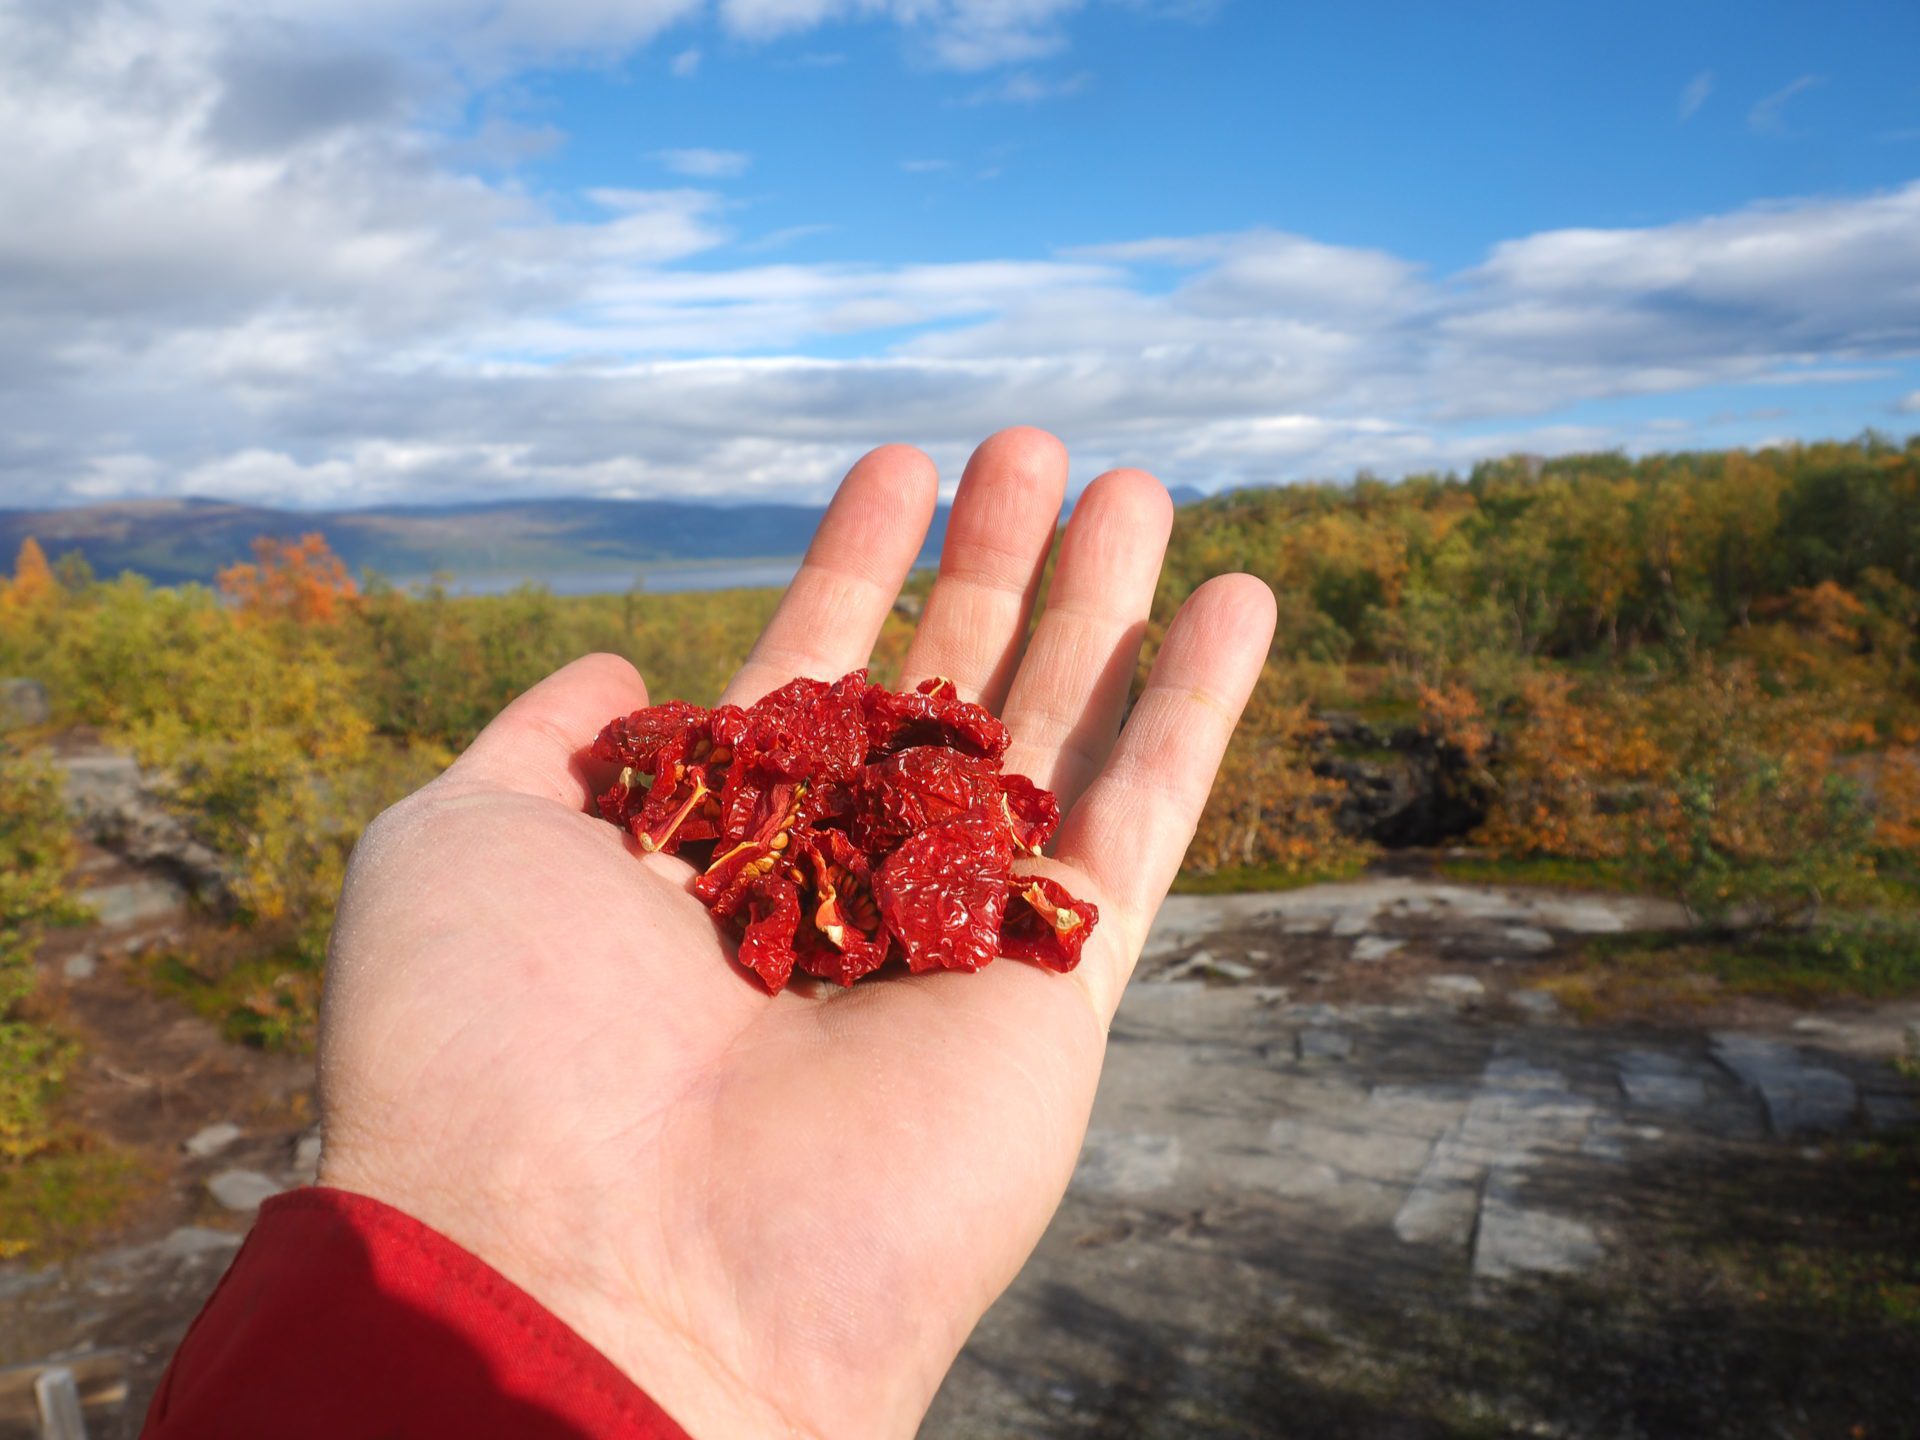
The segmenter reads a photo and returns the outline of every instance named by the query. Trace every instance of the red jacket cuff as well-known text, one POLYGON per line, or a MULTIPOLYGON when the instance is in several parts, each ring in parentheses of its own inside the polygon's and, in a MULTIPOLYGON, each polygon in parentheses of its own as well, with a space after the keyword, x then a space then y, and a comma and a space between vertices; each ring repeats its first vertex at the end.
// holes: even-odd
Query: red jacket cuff
POLYGON ((338 1189, 308 1187, 267 1201, 245 1244, 181 1344, 149 1406, 143 1440, 215 1440, 219 1437, 392 1437, 459 1436, 466 1440, 688 1439, 657 1405, 587 1342, 505 1277, 443 1236, 382 1202, 338 1189))

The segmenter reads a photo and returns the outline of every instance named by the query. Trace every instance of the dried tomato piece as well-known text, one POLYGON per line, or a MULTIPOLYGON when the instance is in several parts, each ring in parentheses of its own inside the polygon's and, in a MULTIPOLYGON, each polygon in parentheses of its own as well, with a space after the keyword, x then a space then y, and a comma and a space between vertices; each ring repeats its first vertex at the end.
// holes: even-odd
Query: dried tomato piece
POLYGON ((710 712, 686 702, 670 701, 663 704, 644 708, 609 722, 599 734, 590 749, 591 758, 650 773, 655 770, 654 757, 661 747, 683 731, 703 724, 710 712))
POLYGON ((1011 876, 1015 853, 1038 854, 1060 823, 1056 798, 1024 776, 1002 773, 1006 728, 982 708, 960 699, 952 682, 934 679, 903 695, 869 684, 863 670, 831 683, 797 678, 748 707, 653 706, 610 722, 593 744, 595 758, 622 766, 618 779, 597 800, 602 816, 632 831, 645 849, 670 852, 696 840, 717 842, 693 892, 740 936, 739 956, 773 992, 787 985, 795 968, 847 986, 900 955, 914 971, 979 968, 1003 953, 1064 970, 1074 966, 1098 912, 1048 879, 1011 876))
POLYGON ((830 685, 801 677, 776 689, 749 707, 747 744, 764 767, 786 778, 801 779, 815 775, 846 780, 865 762, 868 743, 863 697, 867 689, 864 671, 855 671, 830 685))
POLYGON ((860 777, 857 809, 848 828, 855 842, 871 853, 886 854, 917 831, 971 813, 992 817, 1000 810, 1000 780, 991 763, 942 746, 926 745, 900 751, 879 762, 865 766, 860 777))
POLYGON ((1041 876, 1010 877, 1008 901, 1000 936, 1001 953, 1007 957, 1034 961, 1059 972, 1071 971, 1079 963, 1082 947, 1098 920, 1097 906, 1077 899, 1055 880, 1041 876))
POLYGON ((1003 723, 981 706, 959 698, 950 680, 936 679, 923 682, 915 692, 901 693, 870 685, 862 696, 870 747, 884 755, 920 745, 941 745, 996 762, 1008 747, 1009 735, 1003 723))
POLYGON ((997 777, 1003 793, 1004 813, 1017 848, 1031 855, 1038 855, 1054 834, 1062 815, 1054 793, 1041 788, 1024 775, 1006 771, 997 777))
POLYGON ((693 890, 717 916, 730 916, 757 880, 793 863, 784 853, 791 845, 806 787, 780 782, 757 794, 754 810, 739 838, 714 857, 703 874, 693 881, 693 890))
POLYGON ((891 942, 873 893, 873 874, 866 856, 840 831, 823 831, 810 839, 805 863, 799 867, 813 882, 815 903, 810 931, 803 925, 797 947, 802 970, 846 987, 880 967, 888 957, 891 942))
POLYGON ((739 946, 739 962, 758 973, 771 992, 778 993, 788 982, 796 961, 795 935, 800 921, 799 888, 782 873, 760 878, 746 898, 748 921, 739 946))
POLYGON ((885 923, 913 972, 938 968, 974 971, 990 963, 999 953, 998 939, 1006 906, 1011 854, 1001 836, 968 817, 929 826, 900 845, 875 874, 874 889, 885 923))

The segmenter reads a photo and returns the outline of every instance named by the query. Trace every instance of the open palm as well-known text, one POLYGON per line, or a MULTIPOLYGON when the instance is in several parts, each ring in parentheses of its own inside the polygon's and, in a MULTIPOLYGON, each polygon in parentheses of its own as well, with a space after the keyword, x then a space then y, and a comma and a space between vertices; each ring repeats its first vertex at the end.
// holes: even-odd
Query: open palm
MULTIPOLYGON (((937 673, 1002 715, 1014 737, 1006 765, 1057 791, 1067 815, 1045 865, 1102 911, 1080 969, 1066 977, 1007 960, 978 973, 884 974, 846 991, 804 980, 775 997, 736 965, 678 858, 641 855, 629 836, 589 815, 595 780, 581 754, 605 720, 649 703, 641 677, 622 659, 594 655, 568 666, 511 704, 442 777, 380 817, 356 851, 334 934, 322 1035, 323 1181, 394 1203, 478 1254, 547 1305, 650 1392, 692 1435, 909 1436, 971 1328, 1032 1251, 1065 1188, 1087 1123, 1111 1017, 1206 796, 1222 750, 1268 651, 1274 612, 1267 587, 1243 575, 1208 581, 1176 618, 1122 734, 1120 725, 1172 517, 1167 493, 1144 473, 1116 471, 1093 482, 1068 524, 1045 613, 1027 625, 1066 484, 1066 453, 1049 435, 1011 430, 976 451, 954 503, 941 569, 906 665, 906 683, 937 673)), ((926 533, 937 495, 932 464, 912 449, 885 448, 862 459, 841 487, 798 576, 725 698, 745 704, 796 674, 831 679, 864 663, 926 533)))

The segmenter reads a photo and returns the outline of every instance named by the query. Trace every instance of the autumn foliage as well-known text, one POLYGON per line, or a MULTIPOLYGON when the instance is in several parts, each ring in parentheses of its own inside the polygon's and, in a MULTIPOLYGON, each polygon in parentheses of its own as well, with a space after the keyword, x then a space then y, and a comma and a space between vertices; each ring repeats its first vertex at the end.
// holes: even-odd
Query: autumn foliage
POLYGON ((218 589, 245 615, 252 618, 284 618, 304 625, 337 621, 357 600, 360 591, 341 560, 333 553, 323 535, 309 532, 296 543, 263 536, 253 542, 254 561, 234 564, 218 574, 218 589))
MULTIPOLYGON (((1267 488, 1227 494, 1180 509, 1147 634, 1162 638, 1176 608, 1209 574, 1247 569, 1275 586, 1280 633, 1186 856, 1191 883, 1262 885, 1350 872, 1372 853, 1341 775, 1406 759, 1356 735, 1397 737, 1460 787, 1450 843, 1510 857, 1609 866, 1684 899, 1703 916, 1750 915, 1797 923, 1920 879, 1920 442, 1863 441, 1727 453, 1500 459, 1459 474, 1267 488)), ((380 806, 444 765, 506 701, 562 662, 593 649, 633 658, 655 695, 711 703, 777 603, 774 592, 558 597, 536 587, 484 599, 355 582, 321 535, 261 540, 210 589, 91 577, 82 565, 26 544, 0 591, 0 673, 41 679, 62 722, 97 725, 168 776, 176 809, 236 867, 230 915, 244 962, 190 957, 184 973, 230 1000, 240 1033, 265 1041, 299 1040, 310 1024, 333 900, 352 840, 380 806)), ((876 676, 895 680, 912 624, 894 614, 876 644, 876 676)))
POLYGON ((28 536, 19 547, 11 577, 0 582, 0 607, 20 612, 45 603, 56 593, 57 582, 43 550, 35 538, 28 536))

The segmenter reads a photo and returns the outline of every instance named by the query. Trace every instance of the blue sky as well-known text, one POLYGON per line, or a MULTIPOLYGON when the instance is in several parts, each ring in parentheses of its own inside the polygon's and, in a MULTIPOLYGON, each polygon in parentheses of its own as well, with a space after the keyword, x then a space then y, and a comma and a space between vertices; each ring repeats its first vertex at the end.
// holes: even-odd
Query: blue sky
POLYGON ((1197 487, 1465 465, 1503 450, 1664 449, 1920 429, 1920 7, 1905 5, 1283 5, 1240 0, 225 0, 0 0, 0 311, 0 504, 198 494, 315 506, 533 494, 820 495, 859 450, 892 438, 926 445, 951 480, 973 439, 1004 423, 1049 424, 1074 450, 1076 483, 1121 462, 1197 487))
POLYGON ((530 77, 510 105, 569 137, 527 177, 561 197, 596 185, 659 186, 668 174, 653 152, 677 147, 729 150, 751 157, 750 169, 728 184, 743 234, 811 224, 834 227, 790 247, 804 257, 899 261, 1030 255, 1133 236, 1275 227, 1336 244, 1380 247, 1448 270, 1473 264, 1499 239, 1568 226, 1646 226, 1735 208, 1752 200, 1893 186, 1920 174, 1920 8, 1910 4, 1839 6, 1719 4, 1601 6, 1352 4, 1307 7, 1229 0, 1172 20, 1126 5, 1093 6, 1072 18, 1058 53, 984 73, 943 70, 894 27, 847 24, 762 43, 730 39, 713 21, 684 27, 621 64, 530 77), (1753 108, 1807 75, 1820 79, 1778 106, 1778 129, 1754 124, 1753 108), (985 103, 1016 77, 1048 98, 985 103), (693 49, 696 72, 674 83, 672 62, 693 49), (1698 108, 1682 118, 1687 88, 1704 75, 1698 108))

